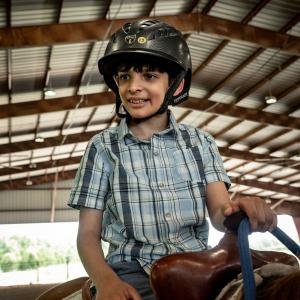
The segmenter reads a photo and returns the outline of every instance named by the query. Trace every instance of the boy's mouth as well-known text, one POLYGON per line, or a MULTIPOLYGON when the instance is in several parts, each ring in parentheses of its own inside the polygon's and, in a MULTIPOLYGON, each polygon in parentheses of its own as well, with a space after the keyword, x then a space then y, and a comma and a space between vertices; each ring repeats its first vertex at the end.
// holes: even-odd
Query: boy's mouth
POLYGON ((129 103, 136 104, 141 104, 147 101, 146 99, 129 99, 127 100, 129 103))

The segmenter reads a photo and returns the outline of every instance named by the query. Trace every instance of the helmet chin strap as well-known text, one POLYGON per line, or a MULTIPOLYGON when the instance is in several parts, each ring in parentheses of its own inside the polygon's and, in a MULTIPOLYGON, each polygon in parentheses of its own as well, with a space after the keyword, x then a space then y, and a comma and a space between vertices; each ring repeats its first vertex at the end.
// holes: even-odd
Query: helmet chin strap
POLYGON ((163 102, 159 109, 154 113, 146 117, 142 118, 132 118, 132 117, 125 108, 124 106, 123 109, 126 112, 121 114, 120 109, 122 106, 122 102, 119 94, 116 95, 116 111, 117 115, 121 118, 126 118, 127 122, 132 121, 136 123, 140 123, 144 121, 148 120, 157 115, 165 113, 168 109, 169 104, 171 103, 175 93, 182 80, 185 78, 186 72, 182 70, 176 77, 172 82, 167 91, 163 102))

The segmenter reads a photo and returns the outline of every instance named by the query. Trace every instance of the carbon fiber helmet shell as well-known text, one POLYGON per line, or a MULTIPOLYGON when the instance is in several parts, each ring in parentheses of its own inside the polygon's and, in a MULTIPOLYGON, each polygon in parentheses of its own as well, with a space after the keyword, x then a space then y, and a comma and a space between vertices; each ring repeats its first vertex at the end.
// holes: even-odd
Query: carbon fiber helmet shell
POLYGON ((165 111, 168 105, 175 105, 182 102, 188 98, 188 93, 191 82, 191 58, 188 46, 181 32, 168 24, 156 19, 143 19, 131 23, 127 23, 111 36, 104 55, 98 62, 98 67, 101 74, 102 74, 107 85, 113 90, 117 97, 117 103, 119 100, 118 88, 113 77, 116 72, 116 67, 120 62, 124 62, 131 57, 136 60, 147 57, 163 62, 169 65, 172 64, 174 68, 178 68, 178 76, 171 84, 165 98, 163 106, 160 111, 165 111), (184 87, 181 93, 175 97, 173 94, 184 77, 185 81, 184 87))

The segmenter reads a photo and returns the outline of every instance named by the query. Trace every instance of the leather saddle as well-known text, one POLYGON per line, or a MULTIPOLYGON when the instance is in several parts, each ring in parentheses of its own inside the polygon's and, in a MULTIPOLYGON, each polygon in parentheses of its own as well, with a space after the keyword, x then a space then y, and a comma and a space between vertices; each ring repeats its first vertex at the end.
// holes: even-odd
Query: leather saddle
MULTIPOLYGON (((217 246, 208 250, 202 252, 184 253, 173 254, 162 258, 155 262, 150 277, 152 287, 157 297, 157 300, 213 300, 227 283, 234 279, 241 271, 240 260, 237 243, 237 235, 233 232, 227 231, 217 246)), ((254 268, 259 267, 268 263, 277 262, 292 265, 298 265, 297 258, 286 253, 271 251, 261 251, 251 250, 251 254, 254 268)))
MULTIPOLYGON (((227 231, 217 246, 202 252, 194 252, 173 254, 162 258, 155 262, 150 277, 151 285, 158 300, 213 300, 219 293, 225 285, 237 276, 241 272, 241 268, 236 236, 235 232, 227 231)), ((91 300, 92 296, 90 290, 91 280, 87 277, 82 277, 54 286, 42 294, 35 300, 61 300, 74 293, 80 291, 83 300, 91 300)), ((254 268, 273 262, 279 262, 291 265, 298 265, 297 259, 293 256, 282 252, 266 251, 259 251, 251 250, 251 254, 254 268)))

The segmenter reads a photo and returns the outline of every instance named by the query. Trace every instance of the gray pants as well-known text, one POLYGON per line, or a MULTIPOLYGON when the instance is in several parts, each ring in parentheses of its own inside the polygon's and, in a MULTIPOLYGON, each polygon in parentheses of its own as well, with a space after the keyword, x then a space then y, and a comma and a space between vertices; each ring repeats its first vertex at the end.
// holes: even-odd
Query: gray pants
POLYGON ((138 292, 143 300, 156 300, 156 299, 150 286, 149 276, 147 274, 136 260, 131 262, 121 262, 110 265, 111 267, 121 279, 125 282, 126 282, 135 288, 138 292))

